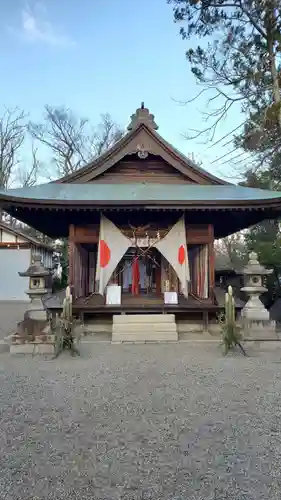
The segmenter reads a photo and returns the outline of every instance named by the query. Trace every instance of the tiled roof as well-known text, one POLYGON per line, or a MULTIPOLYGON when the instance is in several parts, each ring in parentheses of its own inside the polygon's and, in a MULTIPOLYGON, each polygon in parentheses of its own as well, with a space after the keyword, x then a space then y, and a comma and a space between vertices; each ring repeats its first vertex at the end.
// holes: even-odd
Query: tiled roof
POLYGON ((26 241, 39 248, 39 247, 44 248, 53 252, 53 250, 52 246, 45 243, 27 234, 23 231, 15 227, 11 227, 8 223, 0 222, 0 229, 4 229, 3 230, 11 233, 21 238, 26 240, 26 241))

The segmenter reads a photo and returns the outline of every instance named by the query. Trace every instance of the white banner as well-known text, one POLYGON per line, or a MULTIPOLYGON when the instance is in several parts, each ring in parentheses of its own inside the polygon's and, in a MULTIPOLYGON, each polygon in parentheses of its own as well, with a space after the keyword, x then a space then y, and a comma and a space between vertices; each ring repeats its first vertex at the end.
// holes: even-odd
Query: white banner
POLYGON ((186 237, 185 220, 183 216, 172 228, 164 238, 156 243, 155 243, 154 247, 158 249, 174 269, 181 283, 183 295, 188 296, 188 281, 190 281, 190 277, 186 237))
POLYGON ((96 282, 98 282, 98 293, 103 294, 106 286, 113 272, 116 268, 121 259, 131 245, 131 240, 125 236, 123 234, 112 222, 103 215, 101 215, 100 224, 99 242, 96 275, 96 282))

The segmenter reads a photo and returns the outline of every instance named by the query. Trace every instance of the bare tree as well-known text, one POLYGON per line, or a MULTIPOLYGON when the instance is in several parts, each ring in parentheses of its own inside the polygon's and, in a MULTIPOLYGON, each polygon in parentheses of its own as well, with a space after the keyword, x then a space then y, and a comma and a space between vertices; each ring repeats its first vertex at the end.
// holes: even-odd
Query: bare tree
POLYGON ((88 162, 101 154, 113 144, 122 137, 123 134, 120 128, 116 125, 108 114, 102 115, 100 124, 92 131, 88 118, 77 118, 73 112, 69 109, 64 107, 54 107, 46 105, 45 109, 44 122, 40 124, 30 123, 29 130, 33 138, 48 148, 51 152, 53 162, 56 168, 56 173, 60 176, 69 175, 88 162))
POLYGON ((245 240, 245 236, 242 232, 238 232, 229 236, 216 241, 215 245, 217 256, 223 256, 230 266, 234 269, 239 269, 246 262, 247 252, 245 240))
MULTIPOLYGON (((21 185, 31 185, 35 184, 37 177, 39 164, 36 158, 36 152, 34 148, 32 150, 32 162, 31 166, 26 167, 23 163, 21 156, 22 148, 26 139, 27 129, 27 116, 24 111, 14 108, 13 109, 5 108, 4 112, 0 118, 0 189, 8 189, 14 181, 19 181, 21 185)), ((4 218, 10 223, 12 223, 12 219, 3 213, 2 208, 0 211, 0 221, 4 218)))
POLYGON ((97 157, 104 153, 107 150, 118 141, 121 139, 124 133, 116 123, 112 120, 111 116, 107 113, 101 115, 101 121, 94 132, 90 142, 90 153, 93 158, 93 152, 95 157, 97 157))
POLYGON ((32 157, 30 166, 28 169, 23 166, 19 167, 18 170, 17 174, 17 178, 20 183, 21 186, 26 187, 30 187, 35 185, 37 181, 38 175, 41 170, 41 163, 38 158, 38 148, 35 148, 34 143, 32 143, 31 150, 32 157))
POLYGON ((7 188, 15 171, 16 168, 19 168, 20 159, 19 154, 25 139, 26 133, 26 117, 25 113, 17 108, 11 109, 6 108, 3 115, 0 118, 0 188, 7 188))

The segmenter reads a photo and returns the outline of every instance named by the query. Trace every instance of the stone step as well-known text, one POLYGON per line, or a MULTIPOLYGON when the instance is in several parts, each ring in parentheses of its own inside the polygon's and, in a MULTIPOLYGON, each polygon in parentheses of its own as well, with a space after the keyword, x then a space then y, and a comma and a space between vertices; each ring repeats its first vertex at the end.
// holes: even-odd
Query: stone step
POLYGON ((138 323, 133 324, 131 323, 127 324, 123 323, 125 324, 114 324, 112 329, 112 333, 119 332, 129 333, 130 332, 143 332, 145 331, 149 333, 152 332, 177 332, 177 327, 175 323, 159 324, 160 323, 152 324, 153 323, 137 324, 138 323))
POLYGON ((174 323, 175 321, 175 315, 173 314, 146 314, 140 315, 142 314, 131 315, 125 314, 123 315, 114 315, 113 318, 113 324, 117 324, 124 323, 129 324, 140 323, 144 324, 145 323, 152 323, 150 324, 159 323, 174 323))
POLYGON ((156 315, 152 314, 142 315, 113 315, 112 340, 114 342, 121 341, 119 342, 141 341, 145 342, 154 341, 158 342, 173 341, 178 341, 178 333, 174 315, 156 315))

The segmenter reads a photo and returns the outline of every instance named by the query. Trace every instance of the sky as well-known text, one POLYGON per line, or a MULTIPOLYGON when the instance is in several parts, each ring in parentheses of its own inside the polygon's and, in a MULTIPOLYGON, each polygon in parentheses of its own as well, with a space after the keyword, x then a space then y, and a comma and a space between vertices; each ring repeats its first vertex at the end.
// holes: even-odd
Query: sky
MULTIPOLYGON (((98 124, 100 115, 108 112, 116 122, 124 128, 128 125, 130 117, 143 101, 154 115, 161 135, 186 155, 192 153, 203 161, 203 166, 216 175, 227 178, 230 174, 230 166, 222 161, 214 161, 231 150, 231 145, 223 147, 223 142, 210 148, 203 139, 187 140, 185 136, 191 128, 203 129, 204 125, 202 111, 206 110, 206 96, 186 105, 181 104, 193 98, 201 90, 191 73, 189 64, 185 58, 188 42, 182 40, 179 34, 179 25, 173 22, 172 6, 161 0, 45 0, 41 2, 16 0, 1 0, 0 31, 1 84, 0 107, 19 107, 29 113, 32 121, 41 121, 44 104, 68 107, 79 116, 88 117, 93 124, 98 124)), ((243 121, 238 109, 232 111, 218 129, 214 142, 238 125, 243 121)))

